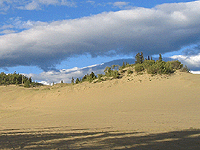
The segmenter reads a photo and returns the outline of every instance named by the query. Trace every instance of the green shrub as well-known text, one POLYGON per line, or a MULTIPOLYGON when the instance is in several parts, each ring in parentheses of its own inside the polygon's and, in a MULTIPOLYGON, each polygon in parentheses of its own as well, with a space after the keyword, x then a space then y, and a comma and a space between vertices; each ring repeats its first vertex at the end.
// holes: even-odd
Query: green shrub
POLYGON ((153 60, 145 60, 143 64, 144 68, 147 69, 149 69, 147 68, 155 64, 155 61, 153 60))
POLYGON ((30 81, 28 80, 26 80, 24 84, 24 87, 29 88, 30 88, 30 81))
POLYGON ((95 74, 92 72, 91 73, 89 76, 88 74, 86 75, 82 78, 82 82, 87 81, 91 83, 91 82, 97 78, 95 74))
POLYGON ((164 65, 164 67, 162 71, 163 74, 170 74, 175 72, 173 71, 175 71, 173 67, 172 62, 166 62, 164 65))
POLYGON ((182 65, 181 62, 177 60, 175 61, 168 61, 171 65, 172 68, 176 70, 179 69, 181 69, 183 67, 183 63, 182 65))
POLYGON ((102 74, 98 74, 97 76, 98 82, 99 82, 103 81, 102 77, 104 76, 102 74))
POLYGON ((155 64, 153 65, 148 67, 147 69, 147 73, 150 74, 157 74, 159 70, 159 66, 155 64))
POLYGON ((128 74, 132 74, 133 72, 130 68, 127 72, 128 74))
POLYGON ((119 74, 117 70, 112 70, 111 73, 111 77, 116 78, 120 77, 119 76, 119 74))
POLYGON ((135 67, 135 71, 138 72, 144 71, 144 67, 143 64, 136 64, 135 67))
POLYGON ((123 64, 120 68, 120 70, 124 69, 126 66, 124 62, 123 63, 123 64))
POLYGON ((147 73, 152 74, 169 74, 174 72, 175 71, 172 66, 173 66, 172 63, 172 62, 157 61, 151 65, 150 64, 147 68, 147 73))
POLYGON ((112 70, 111 67, 106 67, 104 71, 105 72, 105 76, 108 77, 118 78, 119 76, 119 72, 116 70, 112 70))

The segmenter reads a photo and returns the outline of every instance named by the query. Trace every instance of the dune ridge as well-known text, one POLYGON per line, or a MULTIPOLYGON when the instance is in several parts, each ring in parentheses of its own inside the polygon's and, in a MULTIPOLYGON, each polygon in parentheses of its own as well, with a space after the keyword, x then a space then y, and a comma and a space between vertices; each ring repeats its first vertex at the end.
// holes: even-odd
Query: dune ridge
POLYGON ((141 75, 124 76, 122 79, 116 79, 99 83, 84 83, 76 85, 69 85, 61 84, 50 87, 50 86, 41 87, 41 88, 30 89, 14 86, 0 87, 0 91, 1 95, 0 99, 1 121, 0 128, 12 128, 13 124, 17 128, 21 128, 42 126, 50 124, 69 126, 80 126, 107 127, 105 126, 115 127, 126 126, 126 128, 136 130, 138 129, 132 127, 143 121, 146 124, 150 123, 150 126, 158 125, 158 121, 162 129, 162 124, 168 124, 167 128, 169 129, 182 127, 187 128, 192 127, 197 128, 200 123, 195 121, 200 120, 198 113, 199 111, 199 104, 200 76, 187 73, 177 72, 176 74, 169 76, 161 75, 153 76, 147 74, 141 75), (174 120, 175 126, 169 126, 172 125, 174 120), (40 122, 45 119, 47 122, 40 122), (171 120, 164 120, 167 118, 171 120))
POLYGON ((81 84, 74 85, 62 84, 58 84, 54 86, 47 86, 36 88, 27 89, 19 86, 0 86, 0 114, 0 132, 3 132, 13 130, 29 131, 44 130, 46 128, 57 128, 59 129, 65 127, 71 129, 80 129, 92 131, 99 131, 104 132, 109 131, 131 132, 160 133, 179 131, 187 129, 200 129, 200 103, 199 99, 200 93, 200 75, 195 75, 178 71, 172 75, 158 75, 152 76, 147 74, 139 75, 135 74, 129 75, 125 75, 120 79, 115 79, 98 83, 89 83, 85 82, 81 84))

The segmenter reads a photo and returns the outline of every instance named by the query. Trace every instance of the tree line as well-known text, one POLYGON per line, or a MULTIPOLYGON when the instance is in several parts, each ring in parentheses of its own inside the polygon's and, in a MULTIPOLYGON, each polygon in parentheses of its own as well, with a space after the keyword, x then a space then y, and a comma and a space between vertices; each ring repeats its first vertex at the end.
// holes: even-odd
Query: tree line
POLYGON ((25 87, 30 88, 28 87, 33 87, 43 85, 39 83, 37 83, 32 81, 31 77, 29 78, 23 75, 18 73, 18 75, 15 71, 13 74, 6 74, 3 72, 1 72, 0 77, 0 85, 23 85, 25 87))

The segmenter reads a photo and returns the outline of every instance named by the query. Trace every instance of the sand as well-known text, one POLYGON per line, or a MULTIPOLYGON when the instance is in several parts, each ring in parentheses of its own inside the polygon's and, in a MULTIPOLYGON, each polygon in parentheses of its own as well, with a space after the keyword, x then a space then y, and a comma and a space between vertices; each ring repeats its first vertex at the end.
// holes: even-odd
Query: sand
POLYGON ((177 72, 173 75, 169 76, 152 76, 147 74, 139 75, 133 74, 129 76, 125 75, 122 79, 115 79, 98 83, 84 83, 76 85, 70 85, 60 84, 51 87, 47 86, 39 88, 29 89, 17 86, 0 86, 0 148, 15 149, 46 149, 54 149, 58 148, 63 149, 147 149, 164 149, 200 149, 200 75, 194 75, 189 73, 177 72))

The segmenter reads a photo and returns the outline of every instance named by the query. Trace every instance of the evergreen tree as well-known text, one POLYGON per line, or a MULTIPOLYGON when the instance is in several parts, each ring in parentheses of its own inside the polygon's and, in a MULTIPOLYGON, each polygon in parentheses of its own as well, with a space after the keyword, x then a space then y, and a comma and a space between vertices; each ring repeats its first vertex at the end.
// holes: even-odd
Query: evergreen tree
POLYGON ((163 55, 159 54, 159 62, 162 62, 162 56, 163 55))
POLYGON ((75 82, 77 85, 80 81, 78 77, 75 82))
POLYGON ((74 78, 72 76, 71 83, 74 84, 74 78))
POLYGON ((82 82, 87 80, 88 73, 87 75, 84 75, 83 79, 82 77, 82 82))
POLYGON ((141 52, 142 53, 138 53, 135 57, 135 64, 142 64, 144 61, 143 53, 141 52))
POLYGON ((123 63, 122 68, 123 70, 126 66, 124 62, 123 63))
POLYGON ((93 71, 92 73, 91 71, 90 78, 95 79, 96 77, 93 71))
POLYGON ((143 63, 144 61, 143 53, 141 51, 140 58, 140 63, 143 63))
POLYGON ((140 64, 140 53, 137 53, 135 57, 135 64, 140 64))
POLYGON ((31 84, 32 82, 32 78, 30 76, 29 80, 31 84))
POLYGON ((30 81, 28 80, 27 79, 24 83, 24 87, 29 88, 30 86, 30 81))

